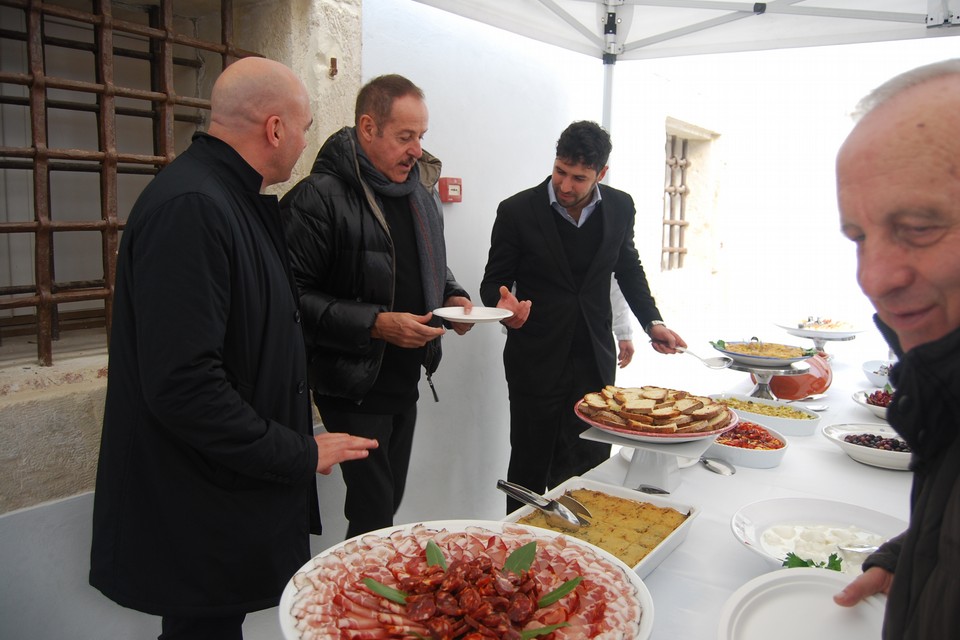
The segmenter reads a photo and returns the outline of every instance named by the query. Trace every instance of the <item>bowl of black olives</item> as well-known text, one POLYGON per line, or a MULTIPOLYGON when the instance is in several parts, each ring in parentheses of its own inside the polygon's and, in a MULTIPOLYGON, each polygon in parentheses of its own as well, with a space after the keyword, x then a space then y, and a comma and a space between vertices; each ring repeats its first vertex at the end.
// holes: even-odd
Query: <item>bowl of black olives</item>
POLYGON ((852 459, 863 464, 894 470, 908 470, 911 456, 909 445, 905 441, 893 428, 887 425, 864 423, 866 424, 837 424, 824 426, 822 430, 823 435, 834 443, 852 459))

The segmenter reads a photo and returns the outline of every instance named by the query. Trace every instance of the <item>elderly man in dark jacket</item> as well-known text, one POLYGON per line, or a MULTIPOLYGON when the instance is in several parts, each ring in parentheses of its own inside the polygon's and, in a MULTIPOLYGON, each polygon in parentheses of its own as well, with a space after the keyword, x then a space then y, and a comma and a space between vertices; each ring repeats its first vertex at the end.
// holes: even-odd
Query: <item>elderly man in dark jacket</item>
POLYGON ((880 548, 863 565, 865 572, 834 598, 839 604, 850 606, 877 592, 888 593, 882 638, 889 640, 946 640, 960 637, 960 478, 960 290, 960 136, 960 58, 911 70, 878 88, 860 104, 864 114, 838 154, 837 178, 842 230, 857 245, 859 285, 877 310, 877 324, 900 358, 890 377, 897 388, 887 414, 891 423, 912 449, 913 481, 909 529, 880 548))
MULTIPOLYGON (((440 359, 440 337, 445 330, 431 312, 441 306, 472 307, 469 298, 447 267, 441 212, 433 191, 440 174, 440 162, 420 148, 429 121, 422 91, 402 75, 378 76, 362 88, 358 96, 354 127, 343 128, 328 139, 319 152, 311 174, 281 199, 293 272, 299 287, 314 399, 327 430, 375 438, 381 446, 365 460, 341 466, 347 489, 345 514, 349 522, 348 537, 391 525, 402 498, 412 446, 421 366, 430 384, 440 359)), ((453 323, 456 333, 464 334, 472 325, 453 323)))
POLYGON ((320 533, 315 477, 341 461, 365 457, 375 441, 339 435, 313 435, 306 383, 306 365, 295 286, 290 276, 276 197, 260 193, 265 186, 286 180, 305 145, 305 134, 312 121, 305 88, 287 67, 269 60, 248 57, 227 67, 213 86, 209 134, 196 134, 191 147, 160 172, 139 198, 130 215, 119 252, 106 403, 94 505, 90 583, 121 605, 163 617, 161 639, 241 639, 245 613, 275 606, 288 579, 310 556, 309 533, 320 533))

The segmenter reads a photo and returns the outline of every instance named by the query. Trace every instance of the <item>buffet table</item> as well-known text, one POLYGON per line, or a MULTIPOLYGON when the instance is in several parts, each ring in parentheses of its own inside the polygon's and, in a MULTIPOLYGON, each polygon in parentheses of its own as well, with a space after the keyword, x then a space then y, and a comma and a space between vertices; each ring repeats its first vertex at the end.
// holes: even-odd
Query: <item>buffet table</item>
MULTIPOLYGON (((851 399, 853 392, 871 387, 856 362, 832 362, 834 377, 832 386, 820 402, 828 405, 813 436, 787 437, 789 449, 778 467, 767 469, 738 468, 734 476, 720 476, 697 464, 679 470, 679 483, 667 498, 698 507, 702 510, 684 542, 644 579, 654 600, 653 640, 684 638, 703 640, 715 638, 723 605, 737 589, 752 579, 774 569, 771 563, 741 544, 731 532, 731 517, 743 506, 761 500, 792 497, 826 499, 872 509, 906 521, 909 514, 909 493, 912 476, 911 472, 889 470, 865 465, 853 460, 820 433, 823 426, 844 423, 882 423, 851 399)), ((624 484, 630 464, 622 455, 615 455, 585 475, 589 479, 619 485, 624 484)), ((745 375, 743 383, 725 392, 747 395, 753 388, 753 384, 745 375)))

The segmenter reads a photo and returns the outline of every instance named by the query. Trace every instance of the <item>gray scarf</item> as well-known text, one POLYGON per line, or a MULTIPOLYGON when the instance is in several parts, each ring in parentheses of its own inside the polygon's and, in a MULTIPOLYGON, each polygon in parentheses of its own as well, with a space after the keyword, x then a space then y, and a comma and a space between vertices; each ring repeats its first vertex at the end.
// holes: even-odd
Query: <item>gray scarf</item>
MULTIPOLYGON (((443 305, 447 271, 441 214, 432 193, 420 181, 420 163, 415 164, 404 183, 394 183, 376 169, 356 140, 354 131, 354 140, 360 180, 363 185, 375 214, 386 227, 379 196, 392 197, 408 196, 411 214, 414 218, 424 300, 428 312, 443 305)), ((433 324, 439 324, 439 318, 434 318, 433 324)))

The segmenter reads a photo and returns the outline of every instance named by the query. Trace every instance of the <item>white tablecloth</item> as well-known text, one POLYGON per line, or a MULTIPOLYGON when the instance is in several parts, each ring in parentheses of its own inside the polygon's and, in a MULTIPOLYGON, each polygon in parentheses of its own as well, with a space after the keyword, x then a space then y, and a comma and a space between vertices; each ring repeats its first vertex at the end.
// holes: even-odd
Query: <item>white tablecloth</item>
MULTIPOLYGON (((830 409, 821 413, 821 421, 816 433, 807 437, 788 437, 789 449, 780 465, 772 469, 738 468, 736 475, 725 477, 712 473, 699 464, 680 470, 681 482, 668 498, 700 507, 703 511, 693 523, 687 539, 644 580, 654 599, 654 640, 707 640, 716 638, 722 606, 738 588, 752 579, 771 570, 771 564, 742 545, 733 535, 730 525, 731 517, 743 506, 759 500, 784 497, 819 498, 848 503, 882 512, 906 521, 909 513, 910 472, 881 469, 855 462, 819 432, 824 425, 843 423, 875 423, 880 421, 850 399, 854 391, 870 388, 857 363, 833 362, 834 380, 825 400, 830 409)), ((623 484, 629 464, 623 457, 616 455, 590 472, 584 477, 614 484, 623 484)), ((726 392, 749 394, 753 385, 745 378, 744 383, 726 392)))

